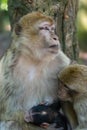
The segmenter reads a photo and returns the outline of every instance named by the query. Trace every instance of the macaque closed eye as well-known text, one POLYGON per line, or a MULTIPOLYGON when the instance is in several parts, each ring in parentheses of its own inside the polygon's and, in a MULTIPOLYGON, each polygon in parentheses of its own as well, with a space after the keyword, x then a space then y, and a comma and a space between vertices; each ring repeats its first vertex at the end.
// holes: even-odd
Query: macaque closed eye
POLYGON ((55 27, 44 26, 46 27, 41 27, 38 29, 42 30, 46 30, 50 31, 55 32, 55 27))
POLYGON ((47 27, 40 27, 40 30, 48 30, 50 29, 46 26, 47 27))
POLYGON ((48 22, 44 22, 40 24, 39 29, 42 30, 47 30, 51 32, 51 31, 54 32, 55 32, 55 25, 53 24, 54 25, 50 25, 48 22))

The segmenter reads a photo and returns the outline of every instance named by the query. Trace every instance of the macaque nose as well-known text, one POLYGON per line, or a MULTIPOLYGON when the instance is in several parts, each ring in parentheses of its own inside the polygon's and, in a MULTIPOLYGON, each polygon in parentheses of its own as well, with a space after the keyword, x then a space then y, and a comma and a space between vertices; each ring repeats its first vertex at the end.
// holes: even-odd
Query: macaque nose
POLYGON ((58 37, 57 36, 53 36, 53 40, 58 41, 58 37))

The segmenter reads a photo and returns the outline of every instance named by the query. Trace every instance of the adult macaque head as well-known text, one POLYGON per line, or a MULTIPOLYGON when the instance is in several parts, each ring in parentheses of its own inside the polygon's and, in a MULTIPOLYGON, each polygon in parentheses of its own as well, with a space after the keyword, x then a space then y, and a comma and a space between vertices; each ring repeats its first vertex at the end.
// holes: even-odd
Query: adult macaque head
POLYGON ((58 53, 58 49, 60 49, 60 45, 59 40, 56 34, 55 33, 55 23, 52 18, 44 15, 38 12, 36 13, 32 13, 27 15, 20 19, 20 20, 17 24, 14 30, 16 34, 17 36, 18 34, 18 38, 21 37, 25 39, 23 40, 26 40, 26 44, 25 42, 21 45, 26 45, 26 49, 27 47, 34 56, 35 54, 35 57, 43 58, 45 56, 46 58, 46 54, 51 56, 58 53))

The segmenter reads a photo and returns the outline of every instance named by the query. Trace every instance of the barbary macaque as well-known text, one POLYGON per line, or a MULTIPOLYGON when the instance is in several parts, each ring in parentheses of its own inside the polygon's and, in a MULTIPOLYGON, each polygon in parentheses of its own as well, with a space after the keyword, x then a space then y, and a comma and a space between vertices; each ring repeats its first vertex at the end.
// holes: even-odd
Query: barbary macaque
POLYGON ((26 111, 24 118, 27 123, 29 123, 29 122, 42 127, 44 128, 48 128, 49 125, 52 124, 54 125, 54 127, 59 129, 66 130, 72 130, 71 126, 68 120, 64 115, 65 114, 63 114, 59 111, 61 107, 60 103, 54 102, 54 103, 50 105, 40 104, 31 108, 27 113, 26 111))
POLYGON ((58 85, 58 81, 57 76, 58 74, 62 69, 70 64, 70 61, 68 57, 62 52, 60 48, 60 44, 58 38, 55 33, 55 23, 51 17, 43 15, 42 13, 37 12, 33 12, 31 13, 26 15, 21 18, 15 26, 12 33, 12 41, 11 45, 4 56, 3 57, 0 62, 0 115, 0 130, 26 130, 24 129, 29 130, 29 124, 25 123, 24 120, 24 113, 30 109, 34 106, 39 104, 43 102, 48 102, 48 104, 54 103, 52 102, 57 99, 58 85))
POLYGON ((74 130, 87 130, 87 66, 83 65, 82 65, 74 64, 76 65, 71 65, 68 67, 67 67, 60 73, 59 78, 59 84, 58 97, 63 101, 69 101, 73 103, 73 106, 75 110, 77 117, 78 121, 78 125, 76 129, 74 130))

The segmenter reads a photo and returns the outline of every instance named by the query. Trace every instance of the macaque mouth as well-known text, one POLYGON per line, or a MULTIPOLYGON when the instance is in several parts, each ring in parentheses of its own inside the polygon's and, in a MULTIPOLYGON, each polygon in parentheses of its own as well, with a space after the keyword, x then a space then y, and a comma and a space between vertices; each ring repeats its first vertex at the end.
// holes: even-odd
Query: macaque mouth
POLYGON ((49 46, 50 52, 55 53, 59 52, 58 51, 58 45, 52 44, 54 45, 51 45, 49 46))
POLYGON ((54 45, 50 45, 49 48, 58 48, 58 45, 52 44, 54 45))

